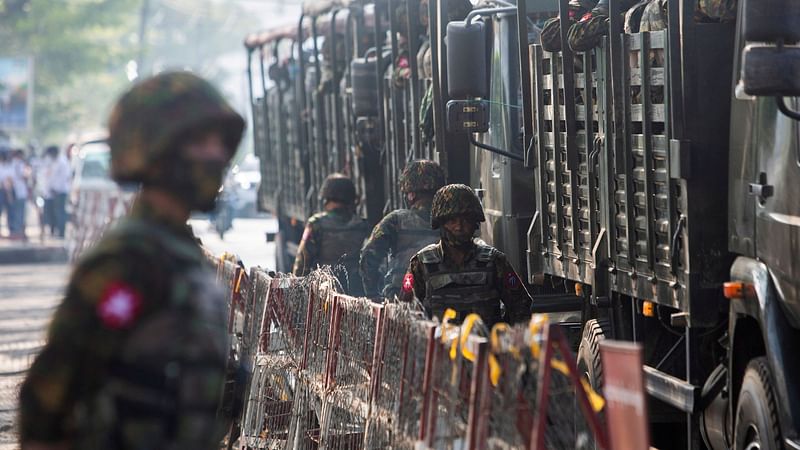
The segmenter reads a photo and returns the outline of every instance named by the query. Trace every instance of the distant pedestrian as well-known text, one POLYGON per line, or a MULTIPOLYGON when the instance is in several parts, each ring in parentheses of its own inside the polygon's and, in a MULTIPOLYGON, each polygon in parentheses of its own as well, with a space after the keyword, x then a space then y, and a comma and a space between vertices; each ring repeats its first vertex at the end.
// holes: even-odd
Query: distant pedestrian
POLYGON ((28 240, 25 232, 26 224, 26 205, 29 195, 29 188, 30 168, 25 158, 24 150, 17 149, 12 151, 11 164, 11 184, 13 191, 12 204, 9 217, 10 239, 28 240))
POLYGON ((35 156, 30 159, 30 163, 33 181, 32 185, 31 202, 36 210, 38 215, 41 229, 40 234, 41 240, 47 235, 52 233, 52 220, 50 216, 51 209, 48 184, 49 174, 49 160, 45 150, 39 155, 35 156))
POLYGON ((10 156, 10 151, 4 148, 0 150, 0 224, 4 213, 6 217, 6 224, 10 233, 11 225, 10 219, 14 215, 10 212, 13 205, 14 196, 13 187, 11 180, 12 172, 10 156))
POLYGON ((48 194, 51 204, 51 227, 53 231, 53 235, 59 237, 64 237, 67 219, 66 208, 66 200, 71 187, 72 177, 72 171, 68 160, 65 155, 61 154, 57 146, 52 146, 47 148, 47 156, 49 165, 48 182, 48 194))

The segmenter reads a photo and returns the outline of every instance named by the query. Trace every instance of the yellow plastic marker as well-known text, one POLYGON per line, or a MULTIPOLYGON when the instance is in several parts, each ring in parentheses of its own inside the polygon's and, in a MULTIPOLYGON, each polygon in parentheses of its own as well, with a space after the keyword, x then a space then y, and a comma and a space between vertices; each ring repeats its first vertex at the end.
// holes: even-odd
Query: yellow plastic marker
POLYGON ((597 393, 585 379, 581 379, 581 381, 590 403, 593 409, 596 413, 601 411, 605 407, 605 402, 604 398, 597 393))
MULTIPOLYGON (((449 321, 456 318, 457 314, 455 310, 449 308, 444 311, 442 320, 441 331, 442 334, 441 339, 442 343, 446 344, 448 339, 449 331, 452 327, 450 326, 449 321)), ((455 360, 457 356, 457 352, 458 338, 452 340, 449 353, 450 360, 455 360)))
POLYGON ((529 323, 529 331, 531 339, 531 353, 534 358, 538 358, 540 353, 540 345, 536 340, 536 336, 540 331, 543 326, 543 324, 547 323, 548 319, 547 315, 546 314, 532 317, 529 323))
POLYGON ((467 348, 467 342, 476 321, 481 320, 480 316, 474 313, 470 313, 466 318, 463 326, 461 331, 460 342, 460 346, 462 354, 467 361, 474 362, 476 359, 476 355, 472 351, 467 348))
POLYGON ((241 282, 244 276, 244 270, 240 270, 239 273, 234 289, 234 293, 239 294, 240 292, 241 282))
POLYGON ((441 329, 442 327, 442 333, 441 340, 442 338, 442 343, 446 343, 447 339, 447 335, 446 331, 450 329, 449 321, 456 318, 457 314, 455 310, 449 308, 445 310, 443 315, 441 329))
POLYGON ((490 380, 493 386, 497 387, 500 377, 502 374, 502 370, 498 361, 494 354, 489 354, 489 368, 490 380))

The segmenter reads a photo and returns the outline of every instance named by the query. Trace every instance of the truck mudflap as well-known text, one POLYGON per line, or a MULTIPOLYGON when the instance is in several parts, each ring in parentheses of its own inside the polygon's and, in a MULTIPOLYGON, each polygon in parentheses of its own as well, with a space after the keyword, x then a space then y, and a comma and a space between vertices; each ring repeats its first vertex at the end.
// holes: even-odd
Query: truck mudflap
MULTIPOLYGON (((782 306, 784 293, 779 292, 773 280, 774 276, 767 265, 755 259, 741 256, 736 259, 731 269, 731 280, 752 284, 755 298, 746 297, 731 300, 730 315, 730 325, 729 368, 746 367, 750 355, 742 356, 738 351, 737 338, 746 339, 739 332, 743 332, 738 325, 752 319, 757 323, 762 338, 769 367, 772 373, 773 385, 779 404, 779 419, 782 433, 788 448, 799 448, 800 438, 800 385, 800 355, 795 347, 800 340, 800 331, 790 325, 782 306)), ((734 384, 739 375, 732 369, 729 373, 728 385, 733 387, 730 406, 735 412, 739 386, 734 384)))

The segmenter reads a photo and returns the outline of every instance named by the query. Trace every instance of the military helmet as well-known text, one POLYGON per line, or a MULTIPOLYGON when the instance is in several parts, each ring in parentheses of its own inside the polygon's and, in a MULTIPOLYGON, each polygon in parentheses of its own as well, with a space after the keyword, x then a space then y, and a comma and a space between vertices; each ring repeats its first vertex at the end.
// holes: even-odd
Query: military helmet
POLYGON ((356 199, 356 191, 355 186, 352 180, 346 176, 340 173, 334 173, 326 177, 320 190, 319 200, 328 200, 346 203, 354 203, 356 199))
POLYGON ((598 0, 570 0, 567 5, 571 8, 587 10, 591 10, 593 8, 598 4, 598 0))
POLYGON ((454 216, 461 215, 467 215, 476 222, 485 222, 485 217, 484 212, 479 199, 475 193, 470 187, 463 184, 449 184, 439 189, 433 198, 431 212, 431 224, 433 229, 439 228, 445 221, 454 216))
POLYGON ((109 143, 111 155, 111 176, 118 181, 147 181, 155 164, 160 164, 164 157, 177 150, 178 141, 192 131, 200 129, 217 129, 222 132, 223 142, 231 158, 234 154, 242 137, 245 124, 243 118, 231 108, 214 86, 207 81, 189 72, 166 72, 147 79, 136 84, 116 102, 109 119, 109 143))
POLYGON ((399 178, 399 186, 402 193, 419 192, 435 192, 445 184, 445 175, 439 164, 434 161, 428 160, 416 160, 409 163, 402 172, 399 178))

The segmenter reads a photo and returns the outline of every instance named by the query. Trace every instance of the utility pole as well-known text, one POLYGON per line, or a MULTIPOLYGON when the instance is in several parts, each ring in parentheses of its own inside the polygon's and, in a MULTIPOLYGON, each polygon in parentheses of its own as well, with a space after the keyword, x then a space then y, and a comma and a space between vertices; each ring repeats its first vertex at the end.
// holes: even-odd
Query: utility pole
POLYGON ((138 39, 138 54, 136 63, 137 65, 137 72, 141 75, 143 71, 144 58, 146 43, 147 22, 149 17, 150 0, 142 0, 142 3, 140 11, 140 17, 138 39))

